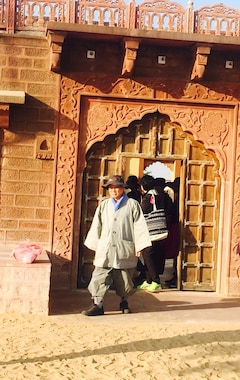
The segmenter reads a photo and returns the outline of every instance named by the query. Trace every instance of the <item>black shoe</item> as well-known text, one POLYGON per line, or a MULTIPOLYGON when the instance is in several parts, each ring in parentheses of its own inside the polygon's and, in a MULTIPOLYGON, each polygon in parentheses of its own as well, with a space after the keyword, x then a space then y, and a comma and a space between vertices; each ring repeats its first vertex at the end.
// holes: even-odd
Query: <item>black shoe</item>
POLYGON ((120 310, 121 310, 123 314, 127 314, 131 312, 128 306, 128 302, 125 300, 123 300, 120 304, 120 310))
POLYGON ((100 307, 94 304, 90 307, 90 308, 81 312, 81 314, 82 314, 86 316, 93 316, 104 315, 104 311, 103 307, 100 307))

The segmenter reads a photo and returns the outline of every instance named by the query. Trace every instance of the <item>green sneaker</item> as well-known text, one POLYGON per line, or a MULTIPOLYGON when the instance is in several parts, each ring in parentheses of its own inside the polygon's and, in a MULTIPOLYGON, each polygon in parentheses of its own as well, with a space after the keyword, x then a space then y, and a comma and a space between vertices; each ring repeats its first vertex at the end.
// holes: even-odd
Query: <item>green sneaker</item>
POLYGON ((145 289, 150 292, 157 292, 161 290, 162 288, 161 284, 155 283, 157 282, 152 282, 152 283, 148 285, 145 289))
POLYGON ((137 289, 144 290, 149 286, 152 284, 150 284, 146 281, 143 282, 143 283, 137 286, 137 289))

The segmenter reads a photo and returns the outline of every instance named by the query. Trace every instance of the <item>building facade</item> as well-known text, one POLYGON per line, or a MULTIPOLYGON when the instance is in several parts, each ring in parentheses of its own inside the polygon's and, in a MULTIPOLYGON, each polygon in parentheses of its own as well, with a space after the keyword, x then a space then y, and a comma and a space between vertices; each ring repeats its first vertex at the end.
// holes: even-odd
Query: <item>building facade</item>
POLYGON ((213 7, 205 6, 195 11, 191 2, 186 10, 179 3, 168 1, 144 1, 137 7, 133 1, 127 5, 122 0, 113 4, 106 1, 94 3, 79 0, 67 2, 50 1, 46 3, 21 1, 15 6, 10 2, 0 4, 0 63, 1 220, 0 224, 1 250, 10 252, 16 244, 26 241, 38 242, 47 250, 52 265, 51 286, 55 289, 74 289, 87 286, 92 271, 93 253, 85 248, 83 243, 97 205, 106 195, 101 185, 111 173, 120 173, 126 178, 130 173, 141 177, 145 168, 156 162, 164 165, 172 172, 172 179, 180 177, 180 208, 181 242, 178 267, 180 290, 212 291, 227 295, 240 296, 240 258, 236 248, 240 237, 239 185, 240 171, 239 157, 240 151, 239 114, 240 84, 240 11, 220 4, 213 7))

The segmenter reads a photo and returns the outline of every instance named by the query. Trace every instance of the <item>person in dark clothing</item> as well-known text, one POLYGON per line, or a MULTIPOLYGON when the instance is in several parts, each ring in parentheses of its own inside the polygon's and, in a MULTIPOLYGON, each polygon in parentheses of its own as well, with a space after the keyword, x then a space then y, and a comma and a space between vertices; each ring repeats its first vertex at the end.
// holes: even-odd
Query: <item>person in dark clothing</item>
MULTIPOLYGON (((165 214, 167 222, 168 229, 169 231, 169 226, 172 224, 173 210, 172 200, 168 193, 164 190, 166 186, 166 182, 164 178, 156 178, 154 181, 154 189, 157 191, 158 195, 159 204, 158 208, 161 208, 165 210, 165 214)), ((159 244, 159 250, 158 254, 156 254, 155 258, 155 262, 157 270, 159 275, 161 275, 164 273, 166 258, 166 242, 168 238, 168 237, 165 239, 160 241, 159 244)))
POLYGON ((140 204, 142 196, 140 189, 140 185, 139 185, 137 176, 133 175, 130 175, 126 181, 127 189, 131 189, 130 190, 127 194, 128 197, 137 200, 140 204))
MULTIPOLYGON (((126 181, 127 189, 131 189, 130 190, 127 194, 128 198, 132 198, 136 200, 140 203, 141 203, 142 195, 140 188, 140 184, 139 184, 137 176, 133 175, 130 175, 126 181)), ((137 266, 136 268, 137 274, 135 278, 133 280, 135 288, 136 287, 140 284, 146 279, 146 275, 144 266, 141 260, 141 258, 138 258, 137 266)))
MULTIPOLYGON (((157 241, 152 241, 152 246, 144 249, 142 253, 144 264, 146 276, 146 280, 141 284, 136 287, 141 290, 145 290, 151 292, 156 292, 161 290, 161 285, 159 275, 159 258, 162 244, 161 240, 157 241)), ((157 210, 163 207, 163 201, 156 191, 155 186, 155 181, 153 177, 149 175, 146 175, 141 178, 140 183, 145 193, 142 198, 141 206, 144 214, 149 214, 153 209, 153 205, 155 202, 157 210)))
POLYGON ((166 183, 165 192, 171 193, 172 201, 172 215, 171 222, 169 225, 169 233, 167 238, 165 242, 165 259, 173 259, 173 273, 171 279, 165 281, 166 285, 170 288, 177 288, 177 258, 179 253, 180 243, 180 233, 179 210, 179 197, 180 177, 178 177, 172 182, 166 183))

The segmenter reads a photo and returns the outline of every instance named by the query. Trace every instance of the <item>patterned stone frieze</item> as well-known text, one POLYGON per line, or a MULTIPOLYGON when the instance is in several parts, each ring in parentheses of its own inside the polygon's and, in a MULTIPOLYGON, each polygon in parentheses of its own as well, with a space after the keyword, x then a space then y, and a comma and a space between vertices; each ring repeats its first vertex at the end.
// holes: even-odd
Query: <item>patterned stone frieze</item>
POLYGON ((72 252, 74 202, 74 193, 76 177, 77 150, 78 140, 78 130, 76 124, 72 118, 74 114, 74 107, 78 108, 78 104, 68 104, 63 96, 62 100, 59 135, 58 140, 58 152, 57 163, 56 184, 55 208, 54 219, 53 244, 53 251, 54 253, 70 260, 72 252), (72 114, 70 111, 71 108, 72 114))
MULTIPOLYGON (((231 254, 232 258, 231 259, 230 276, 240 278, 240 256, 237 252, 237 246, 240 241, 240 131, 238 128, 237 132, 236 147, 237 156, 236 154, 235 169, 234 191, 233 198, 233 204, 232 227, 232 239, 231 254)), ((240 118, 238 119, 238 126, 240 122, 240 118)))

